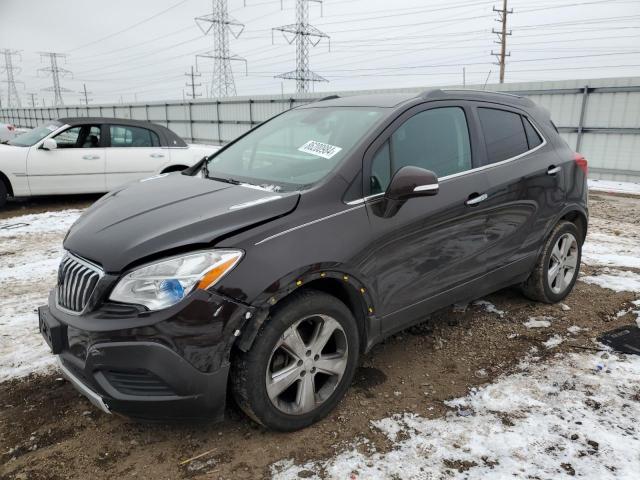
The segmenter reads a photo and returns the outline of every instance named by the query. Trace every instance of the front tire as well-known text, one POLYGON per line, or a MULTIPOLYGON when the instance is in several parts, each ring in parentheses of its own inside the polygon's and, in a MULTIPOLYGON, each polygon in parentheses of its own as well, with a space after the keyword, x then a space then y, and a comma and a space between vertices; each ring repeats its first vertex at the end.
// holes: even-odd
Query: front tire
POLYGON ((249 352, 238 352, 233 359, 231 376, 232 390, 236 401, 246 414, 259 423, 274 430, 291 431, 306 427, 325 417, 338 403, 346 392, 353 378, 359 354, 359 338, 355 321, 349 309, 335 297, 319 291, 308 290, 295 294, 286 300, 265 323, 256 338, 249 352))
POLYGON ((532 273, 522 286, 523 294, 530 299, 546 303, 556 303, 562 300, 572 291, 578 276, 581 259, 582 240, 579 231, 574 223, 567 221, 561 221, 555 227, 548 238, 532 273))

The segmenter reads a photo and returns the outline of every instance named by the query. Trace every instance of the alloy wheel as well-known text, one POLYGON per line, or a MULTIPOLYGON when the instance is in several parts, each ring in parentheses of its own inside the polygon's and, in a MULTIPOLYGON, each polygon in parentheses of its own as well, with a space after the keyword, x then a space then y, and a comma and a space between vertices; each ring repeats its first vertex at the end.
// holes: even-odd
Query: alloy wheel
POLYGON ((283 333, 272 351, 266 372, 266 386, 268 397, 276 408, 285 413, 293 415, 301 415, 311 412, 328 399, 338 386, 346 370, 348 362, 348 346, 345 333, 341 325, 333 318, 327 315, 319 314, 299 319, 283 333))
POLYGON ((553 293, 558 294, 565 291, 572 282, 577 271, 578 251, 578 246, 577 241, 574 235, 570 233, 565 233, 559 237, 551 252, 547 275, 547 279, 549 287, 553 293))

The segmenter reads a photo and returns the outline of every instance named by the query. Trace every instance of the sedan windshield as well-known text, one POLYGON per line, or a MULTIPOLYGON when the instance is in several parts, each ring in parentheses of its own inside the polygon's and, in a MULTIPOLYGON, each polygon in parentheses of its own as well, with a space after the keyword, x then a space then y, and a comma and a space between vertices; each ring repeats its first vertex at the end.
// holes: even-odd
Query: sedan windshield
POLYGON ((24 147, 30 147, 50 134, 54 131, 59 129, 62 125, 60 122, 53 121, 43 125, 39 126, 31 130, 16 137, 8 142, 9 145, 24 147))
POLYGON ((314 183, 326 176, 348 153, 372 126, 376 124, 383 116, 383 109, 368 107, 317 107, 289 111, 267 122, 219 153, 208 162, 206 170, 209 177, 266 186, 276 189, 297 188, 314 183))

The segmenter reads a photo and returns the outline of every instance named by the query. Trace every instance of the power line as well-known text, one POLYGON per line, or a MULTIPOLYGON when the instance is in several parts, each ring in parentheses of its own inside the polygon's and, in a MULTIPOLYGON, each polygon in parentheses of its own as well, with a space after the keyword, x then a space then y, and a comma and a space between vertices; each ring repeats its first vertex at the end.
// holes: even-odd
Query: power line
POLYGON ((195 22, 205 35, 212 31, 214 50, 196 56, 196 66, 198 57, 214 59, 214 67, 211 85, 211 96, 216 98, 236 95, 235 82, 231 65, 231 61, 240 61, 245 63, 245 70, 247 63, 245 59, 229 52, 229 34, 237 39, 242 33, 245 25, 230 17, 228 10, 227 0, 212 0, 212 13, 195 18, 195 22))
POLYGON ((41 56, 41 62, 43 58, 48 58, 50 63, 50 67, 45 67, 38 69, 38 72, 42 72, 50 75, 53 81, 53 86, 42 90, 45 91, 50 91, 54 93, 54 105, 59 106, 64 105, 62 96, 62 92, 69 92, 70 90, 62 87, 60 83, 60 77, 69 76, 73 75, 70 71, 58 66, 58 59, 65 59, 67 55, 54 52, 39 52, 41 56))
POLYGON ((181 1, 157 13, 118 31, 100 38, 79 46, 67 51, 69 52, 73 52, 96 44, 136 28, 136 27, 156 18, 173 9, 187 2, 189 0, 181 0, 181 1))
POLYGON ((504 83, 505 65, 506 57, 512 55, 506 51, 507 36, 513 35, 512 34, 511 30, 507 31, 507 21, 508 15, 513 13, 513 9, 509 10, 507 7, 507 0, 503 0, 503 4, 502 9, 497 9, 493 6, 493 11, 498 13, 498 17, 497 21, 501 24, 501 30, 497 31, 492 28, 492 33, 497 35, 499 41, 495 43, 500 44, 500 51, 498 54, 491 51, 491 55, 496 57, 498 60, 498 64, 500 68, 499 79, 499 83, 504 83))
POLYGON ((4 65, 3 69, 7 78, 3 82, 7 83, 7 104, 9 108, 14 107, 21 108, 21 103, 17 88, 15 83, 23 83, 15 80, 14 74, 22 72, 20 68, 13 66, 12 59, 13 56, 20 56, 20 51, 16 50, 4 49, 0 51, 0 52, 4 57, 4 65))
POLYGON ((296 80, 296 91, 299 93, 304 93, 309 91, 310 82, 326 82, 327 80, 309 69, 309 45, 317 46, 323 38, 329 39, 329 36, 312 25, 309 24, 309 1, 314 1, 322 5, 322 0, 296 0, 296 23, 277 27, 272 29, 272 42, 274 41, 273 36, 273 31, 280 31, 289 44, 296 43, 296 70, 278 75, 274 78, 296 80), (294 36, 287 37, 287 33, 294 36))

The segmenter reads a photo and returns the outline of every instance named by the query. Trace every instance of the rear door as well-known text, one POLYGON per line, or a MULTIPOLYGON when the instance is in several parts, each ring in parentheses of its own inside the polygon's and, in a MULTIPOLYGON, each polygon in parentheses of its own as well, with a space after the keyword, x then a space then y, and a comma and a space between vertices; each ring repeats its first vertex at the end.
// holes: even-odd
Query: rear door
POLYGON ((365 190, 368 194, 366 206, 372 228, 372 240, 359 268, 375 288, 379 302, 377 314, 383 317, 382 329, 390 332, 426 313, 424 301, 484 274, 486 269, 484 257, 487 242, 485 232, 487 219, 486 212, 472 202, 488 189, 488 183, 484 172, 475 168, 482 159, 477 157, 478 147, 477 128, 469 121, 470 110, 462 104, 439 102, 413 109, 402 116, 374 143, 365 156, 365 190), (436 196, 410 199, 390 219, 379 216, 376 204, 384 202, 383 194, 396 170, 408 164, 434 171, 439 176, 440 190, 436 196))
POLYGON ((548 226, 562 208, 565 200, 564 185, 564 172, 557 162, 556 157, 532 118, 521 110, 493 104, 475 103, 475 110, 486 144, 486 170, 490 187, 486 207, 490 211, 487 228, 488 241, 495 245, 488 262, 497 267, 511 264, 515 274, 515 270, 529 271, 548 226))
POLYGON ((109 133, 109 143, 106 156, 106 182, 108 191, 129 182, 140 179, 155 173, 163 167, 169 160, 169 154, 167 149, 161 147, 158 135, 153 131, 144 127, 112 124, 105 126, 109 133))
POLYGON ((30 149, 27 161, 27 174, 32 195, 90 193, 106 191, 104 172, 105 162, 104 135, 100 125, 87 124, 69 127, 53 137, 57 144, 57 148, 52 150, 43 150, 40 143, 30 149))

